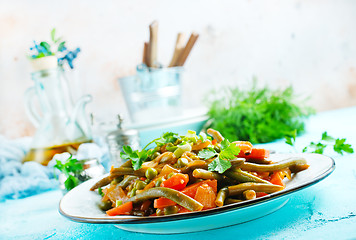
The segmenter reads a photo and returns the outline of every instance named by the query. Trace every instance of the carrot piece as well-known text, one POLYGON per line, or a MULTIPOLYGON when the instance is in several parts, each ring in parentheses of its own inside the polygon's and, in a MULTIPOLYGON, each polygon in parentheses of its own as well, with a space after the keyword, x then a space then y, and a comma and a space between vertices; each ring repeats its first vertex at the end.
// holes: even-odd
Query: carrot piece
POLYGON ((251 153, 247 154, 248 153, 239 153, 238 157, 240 157, 248 159, 264 159, 269 157, 269 150, 260 148, 252 148, 251 153))
POLYGON ((190 185, 183 189, 181 192, 189 196, 190 197, 194 198, 196 194, 196 192, 199 186, 201 186, 203 184, 207 184, 212 188, 215 193, 217 192, 217 180, 203 180, 205 181, 198 182, 190 185))
POLYGON ((189 175, 187 174, 183 174, 179 173, 174 175, 168 179, 162 182, 161 187, 165 187, 177 190, 181 190, 185 188, 189 180, 189 175))
POLYGON ((246 141, 233 141, 235 142, 231 142, 233 143, 239 147, 241 151, 240 154, 249 153, 251 153, 253 146, 250 142, 246 141))
POLYGON ((211 187, 207 184, 203 184, 197 188, 196 194, 194 198, 203 205, 203 209, 206 209, 215 208, 216 206, 215 202, 216 198, 216 194, 211 187))
POLYGON ((262 197, 268 195, 267 193, 263 192, 256 192, 256 198, 262 197))
POLYGON ((269 180, 272 184, 277 185, 283 186, 284 188, 285 184, 283 182, 283 178, 281 176, 280 171, 278 171, 274 172, 270 177, 270 180, 269 180))
POLYGON ((159 198, 154 200, 154 208, 164 208, 169 206, 173 206, 177 204, 173 201, 167 198, 161 197, 159 198))
POLYGON ((214 139, 212 141, 212 145, 216 145, 217 141, 218 140, 214 139))
POLYGON ((129 215, 133 208, 133 203, 131 202, 127 202, 117 207, 111 209, 107 211, 106 210, 107 215, 111 216, 122 215, 129 215))

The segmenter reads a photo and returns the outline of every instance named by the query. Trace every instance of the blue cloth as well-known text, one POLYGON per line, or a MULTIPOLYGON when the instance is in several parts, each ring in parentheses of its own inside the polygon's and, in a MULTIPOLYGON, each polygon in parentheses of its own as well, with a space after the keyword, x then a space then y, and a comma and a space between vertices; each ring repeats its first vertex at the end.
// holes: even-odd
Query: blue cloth
MULTIPOLYGON (((53 169, 56 160, 65 161, 69 156, 69 154, 57 154, 47 167, 43 166, 36 162, 25 162, 24 164, 20 163, 29 149, 30 138, 25 138, 13 140, 10 140, 0 135, 0 202, 6 199, 16 199, 26 197, 54 189, 59 188, 59 183, 56 177, 61 173, 57 170, 53 169)), ((105 168, 109 169, 109 159, 107 151, 105 147, 100 147, 94 143, 88 143, 80 145, 77 155, 75 156, 78 160, 92 158, 100 159, 105 168)))
POLYGON ((15 199, 25 197, 45 191, 57 188, 59 183, 54 179, 53 170, 52 171, 48 168, 41 165, 35 162, 27 162, 23 164, 21 162, 29 148, 30 139, 28 138, 13 140, 9 140, 0 135, 0 202, 6 199, 15 199))
MULTIPOLYGON (((356 183, 356 154, 346 154, 342 156, 333 155, 336 163, 336 169, 331 175, 322 181, 308 188, 291 195, 288 203, 278 211, 256 220, 234 226, 202 232, 172 235, 168 236, 127 232, 109 224, 87 224, 70 221, 58 213, 58 205, 63 193, 57 190, 48 192, 17 200, 8 200, 0 204, 0 239, 143 239, 147 240, 174 239, 218 239, 223 238, 230 239, 356 239, 356 193, 355 189, 356 183)), ((346 137, 348 142, 356 148, 356 107, 320 113, 310 119, 307 125, 307 133, 297 138, 297 149, 299 150, 311 141, 318 141, 325 130, 333 137, 346 137)), ((281 141, 273 143, 263 145, 278 152, 294 150, 281 141)))

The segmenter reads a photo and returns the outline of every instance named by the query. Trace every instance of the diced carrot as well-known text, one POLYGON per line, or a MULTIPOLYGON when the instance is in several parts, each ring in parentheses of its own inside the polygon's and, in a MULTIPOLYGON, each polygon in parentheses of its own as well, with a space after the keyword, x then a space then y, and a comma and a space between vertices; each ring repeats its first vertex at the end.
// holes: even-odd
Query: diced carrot
POLYGON ((216 198, 216 194, 211 187, 207 184, 203 184, 197 188, 196 194, 194 198, 203 205, 203 209, 206 209, 215 208, 216 206, 215 202, 216 198))
POLYGON ((256 198, 262 197, 268 195, 267 193, 263 192, 256 192, 256 198))
POLYGON ((251 153, 253 146, 250 142, 246 141, 234 141, 236 142, 232 142, 240 148, 241 152, 240 154, 249 153, 251 153))
POLYGON ((248 153, 241 153, 237 156, 240 157, 248 159, 264 159, 269 157, 269 150, 260 148, 252 148, 251 153, 247 154, 248 153))
POLYGON ((214 139, 212 141, 212 145, 216 145, 217 141, 218 140, 214 139))
POLYGON ((207 184, 212 188, 215 193, 217 192, 217 180, 203 180, 205 181, 198 182, 190 185, 183 189, 181 192, 189 196, 190 197, 194 198, 196 194, 196 192, 199 186, 201 186, 203 184, 207 184))
POLYGON ((107 215, 111 216, 122 215, 129 215, 133 208, 133 203, 131 202, 127 202, 117 207, 111 209, 107 211, 106 210, 107 215))
POLYGON ((189 176, 190 175, 186 174, 177 173, 168 179, 162 182, 161 187, 165 187, 173 189, 178 190, 178 191, 184 189, 189 181, 189 176))
POLYGON ((159 198, 154 200, 154 208, 164 208, 169 206, 173 206, 177 204, 173 201, 167 198, 161 197, 159 198))
POLYGON ((283 177, 282 179, 281 175, 279 171, 274 172, 270 177, 270 180, 269 180, 272 184, 279 185, 284 187, 286 185, 283 182, 283 177))
POLYGON ((149 207, 151 205, 151 201, 149 200, 144 201, 141 205, 140 208, 141 211, 146 211, 149 207))

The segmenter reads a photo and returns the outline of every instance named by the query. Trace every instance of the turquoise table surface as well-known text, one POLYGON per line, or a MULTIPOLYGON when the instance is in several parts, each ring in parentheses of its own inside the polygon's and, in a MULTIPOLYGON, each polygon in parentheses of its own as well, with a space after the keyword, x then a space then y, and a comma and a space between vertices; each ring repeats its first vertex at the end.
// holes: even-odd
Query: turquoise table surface
MULTIPOLYGON (((322 181, 310 187, 291 195, 288 203, 278 211, 264 217, 245 223, 224 228, 201 232, 182 234, 169 235, 169 239, 219 239, 223 237, 227 239, 350 239, 356 239, 356 154, 346 154, 340 157, 331 151, 325 153, 334 158, 336 163, 336 169, 331 175, 322 181)), ((128 232, 117 228, 113 225, 88 224, 73 222, 60 215, 58 211, 58 205, 63 193, 57 190, 47 192, 27 198, 16 200, 10 200, 0 203, 0 239, 137 239, 154 240, 166 239, 168 235, 158 235, 128 232)), ((356 148, 356 108, 347 108, 320 113, 310 118, 307 123, 307 130, 305 134, 297 138, 297 149, 301 149, 311 141, 319 141, 323 132, 327 131, 330 136, 344 138, 356 148)), ((282 141, 271 143, 263 146, 281 152, 290 152, 294 150, 282 141)))

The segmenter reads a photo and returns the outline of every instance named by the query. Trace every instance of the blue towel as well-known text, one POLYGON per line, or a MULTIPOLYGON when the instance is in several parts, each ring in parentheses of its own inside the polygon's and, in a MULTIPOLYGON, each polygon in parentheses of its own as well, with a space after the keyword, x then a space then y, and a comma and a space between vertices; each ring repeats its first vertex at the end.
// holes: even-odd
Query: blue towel
MULTIPOLYGON (((0 135, 0 202, 9 199, 14 199, 23 198, 46 191, 59 188, 59 183, 56 177, 60 172, 53 169, 56 159, 63 161, 67 159, 66 155, 60 156, 55 155, 52 161, 46 167, 36 162, 27 162, 23 164, 21 162, 29 148, 31 140, 30 138, 25 138, 10 140, 0 135)), ((78 150, 77 159, 98 158, 107 170, 109 167, 109 159, 106 147, 101 147, 93 143, 81 144, 78 150)))

